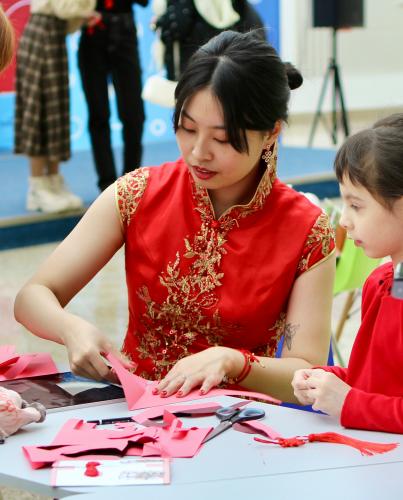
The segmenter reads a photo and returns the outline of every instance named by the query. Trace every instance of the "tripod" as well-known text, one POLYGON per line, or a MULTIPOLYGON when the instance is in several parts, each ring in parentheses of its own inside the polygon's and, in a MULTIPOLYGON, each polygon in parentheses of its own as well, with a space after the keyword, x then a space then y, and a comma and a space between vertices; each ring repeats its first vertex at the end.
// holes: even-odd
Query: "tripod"
POLYGON ((331 135, 333 144, 337 144, 338 121, 337 118, 337 102, 339 99, 341 111, 341 119, 345 137, 349 136, 349 129, 348 116, 345 104, 341 83, 340 71, 337 62, 337 28, 333 28, 332 39, 332 55, 326 72, 324 78, 318 103, 317 110, 315 114, 310 133, 308 144, 309 147, 312 147, 315 133, 319 120, 322 116, 322 107, 328 84, 330 78, 333 77, 332 113, 332 126, 331 135))

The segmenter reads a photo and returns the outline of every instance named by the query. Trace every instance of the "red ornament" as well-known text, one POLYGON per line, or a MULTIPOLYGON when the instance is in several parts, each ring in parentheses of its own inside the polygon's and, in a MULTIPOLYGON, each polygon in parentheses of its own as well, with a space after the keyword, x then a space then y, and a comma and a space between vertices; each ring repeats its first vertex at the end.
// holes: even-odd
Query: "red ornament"
POLYGON ((87 462, 86 467, 86 469, 84 473, 87 476, 91 477, 95 477, 100 475, 100 473, 97 468, 100 464, 99 462, 87 462))

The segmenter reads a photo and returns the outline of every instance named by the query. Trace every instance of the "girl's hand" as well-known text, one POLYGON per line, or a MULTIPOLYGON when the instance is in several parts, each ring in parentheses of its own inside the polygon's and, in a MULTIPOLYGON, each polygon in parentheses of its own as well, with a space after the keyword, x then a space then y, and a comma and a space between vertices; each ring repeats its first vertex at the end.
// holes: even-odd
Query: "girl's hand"
POLYGON ((318 369, 314 369, 311 374, 307 376, 305 382, 307 386, 306 393, 306 399, 312 401, 312 408, 315 410, 319 410, 327 414, 337 418, 340 418, 345 399, 351 387, 335 375, 335 374, 318 369))
POLYGON ((293 379, 291 383, 294 390, 294 394, 299 401, 303 405, 311 405, 315 402, 308 396, 307 391, 309 387, 307 383, 308 378, 312 375, 314 369, 300 369, 295 371, 293 379))
POLYGON ((157 386, 154 390, 155 395, 159 393, 162 397, 166 397, 176 393, 177 397, 186 396, 190 391, 196 387, 200 387, 200 393, 205 394, 211 389, 221 383, 226 375, 232 377, 237 375, 241 372, 244 362, 244 357, 242 353, 234 349, 223 347, 212 347, 179 360, 166 376, 157 386))
POLYGON ((115 372, 109 368, 104 359, 103 355, 110 352, 114 354, 117 358, 121 360, 126 369, 133 370, 133 366, 107 338, 103 333, 94 326, 81 318, 75 316, 71 316, 66 327, 62 340, 68 352, 69 361, 72 372, 77 375, 97 380, 105 379, 114 382, 118 382, 115 372))

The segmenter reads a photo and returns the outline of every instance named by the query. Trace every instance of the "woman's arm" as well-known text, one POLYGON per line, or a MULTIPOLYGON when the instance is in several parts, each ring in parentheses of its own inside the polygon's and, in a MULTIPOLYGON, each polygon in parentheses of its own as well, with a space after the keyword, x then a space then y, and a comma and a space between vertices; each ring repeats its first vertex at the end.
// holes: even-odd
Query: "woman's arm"
MULTIPOLYGON (((330 341, 330 323, 335 267, 335 253, 315 267, 305 272, 295 281, 291 294, 286 315, 285 338, 281 359, 260 357, 263 367, 253 362, 249 375, 242 382, 242 386, 251 390, 263 392, 285 401, 296 401, 291 384, 294 372, 298 369, 324 364, 328 356, 330 341)), ((183 396, 196 386, 201 386, 201 390, 206 392, 220 383, 225 375, 235 379, 243 369, 244 357, 239 351, 224 347, 213 347, 204 351, 180 360, 160 383, 158 389, 165 396, 179 391, 183 396)))
POLYGON ((288 306, 284 334, 284 343, 281 358, 261 358, 265 368, 253 364, 250 374, 241 385, 247 388, 267 393, 284 401, 296 402, 291 383, 295 370, 325 364, 328 357, 330 343, 331 325, 331 312, 333 296, 333 285, 335 270, 335 252, 330 257, 323 261, 313 268, 303 273, 296 281, 293 287, 288 306))
POLYGON ((67 347, 71 367, 74 373, 98 379, 107 376, 109 371, 100 354, 111 350, 118 353, 105 336, 93 325, 81 318, 67 312, 64 308, 69 302, 94 276, 110 259, 122 245, 124 241, 120 222, 115 202, 114 186, 111 186, 97 199, 74 229, 41 266, 37 272, 19 292, 15 302, 15 318, 37 336, 63 344, 67 347))

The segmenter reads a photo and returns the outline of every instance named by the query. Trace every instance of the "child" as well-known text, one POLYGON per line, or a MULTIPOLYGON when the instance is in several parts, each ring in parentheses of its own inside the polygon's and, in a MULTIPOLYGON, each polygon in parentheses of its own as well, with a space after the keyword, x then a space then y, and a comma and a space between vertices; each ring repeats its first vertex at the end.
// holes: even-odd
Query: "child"
POLYGON ((0 3, 0 72, 7 67, 11 60, 14 52, 14 35, 12 27, 2 8, 0 3))
POLYGON ((401 372, 403 360, 403 300, 390 296, 394 269, 403 259, 403 112, 378 121, 373 127, 349 137, 336 156, 335 169, 343 200, 345 204, 340 223, 347 230, 348 236, 372 258, 391 257, 392 261, 381 266, 372 273, 364 285, 362 297, 362 322, 353 347, 348 368, 332 367, 297 370, 292 383, 296 396, 302 404, 312 404, 314 409, 322 411, 340 419, 342 425, 348 427, 399 433, 403 433, 403 378, 401 372))

